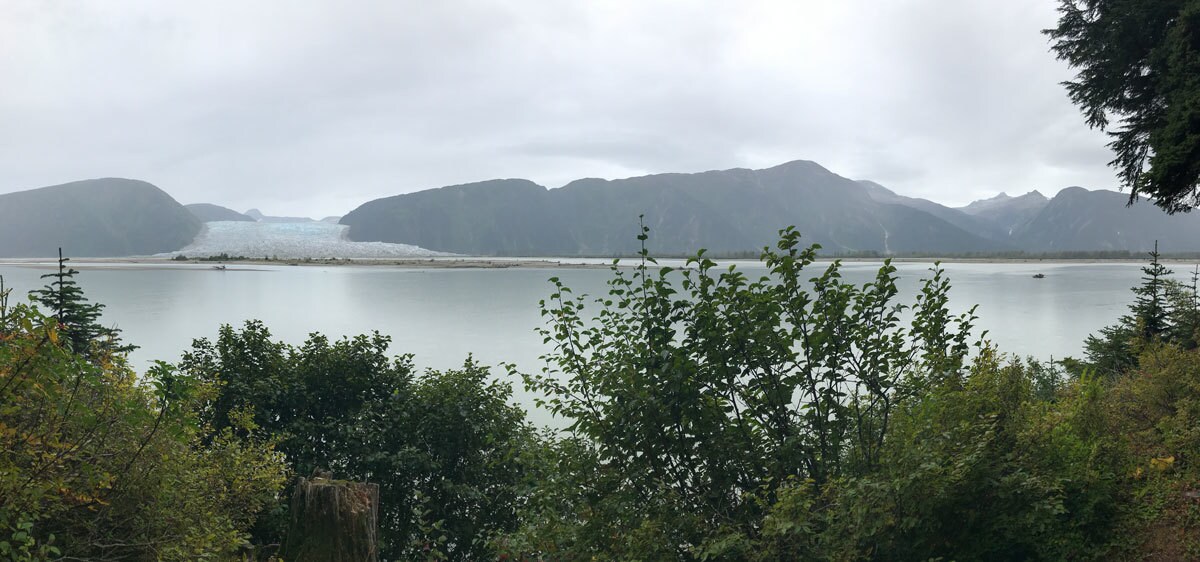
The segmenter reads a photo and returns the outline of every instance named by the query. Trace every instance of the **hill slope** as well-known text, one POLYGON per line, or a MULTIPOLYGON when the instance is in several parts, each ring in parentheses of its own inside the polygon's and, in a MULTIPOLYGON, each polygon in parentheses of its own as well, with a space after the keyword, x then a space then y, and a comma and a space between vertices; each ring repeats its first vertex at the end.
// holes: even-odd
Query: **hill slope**
POLYGON ((691 253, 704 247, 714 252, 754 251, 775 242, 778 229, 795 224, 808 242, 819 242, 827 251, 896 253, 923 252, 954 253, 1002 249, 999 244, 966 231, 920 209, 875 201, 863 185, 835 174, 812 162, 797 161, 762 170, 737 169, 689 174, 662 174, 617 180, 582 179, 557 189, 549 189, 523 179, 496 180, 410 193, 367 202, 342 218, 352 240, 403 243, 439 251, 480 255, 601 255, 628 254, 636 251, 639 214, 651 229, 651 249, 660 254, 691 253))
POLYGON ((980 219, 959 209, 952 208, 924 199, 902 196, 879 184, 871 181, 860 180, 859 183, 865 187, 872 198, 882 203, 898 204, 924 211, 978 236, 992 240, 1002 241, 1008 239, 1008 233, 990 221, 980 219))
POLYGON ((0 195, 0 257, 54 257, 61 246, 67 256, 91 257, 145 255, 176 250, 189 244, 200 230, 201 221, 163 191, 149 183, 130 179, 107 178, 82 181, 0 195))
POLYGON ((235 211, 231 209, 213 204, 201 203, 185 205, 185 208, 195 216, 202 222, 227 221, 254 222, 256 219, 235 211))
POLYGON ((1012 197, 1002 193, 990 199, 978 200, 973 202, 959 210, 978 219, 982 222, 991 225, 1006 236, 1010 236, 1039 213, 1046 206, 1050 200, 1036 190, 1017 197, 1012 197))
POLYGON ((1157 239, 1161 251, 1167 253, 1200 251, 1200 215, 1194 213, 1169 215, 1144 199, 1127 208, 1128 195, 1116 192, 1103 190, 1090 191, 1079 187, 1071 187, 1061 191, 1030 220, 1013 233, 1014 242, 1028 251, 1122 251, 1141 252, 1150 251, 1157 239))

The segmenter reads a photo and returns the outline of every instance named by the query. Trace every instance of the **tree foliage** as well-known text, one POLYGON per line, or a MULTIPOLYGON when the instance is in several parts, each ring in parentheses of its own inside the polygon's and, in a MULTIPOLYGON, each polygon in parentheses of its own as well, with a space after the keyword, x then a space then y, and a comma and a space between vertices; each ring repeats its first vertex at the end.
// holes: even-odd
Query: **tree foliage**
POLYGON ((1083 112, 1089 126, 1106 130, 1112 139, 1109 145, 1117 155, 1111 164, 1117 168, 1122 182, 1130 191, 1130 204, 1141 195, 1152 197, 1157 205, 1169 212, 1187 211, 1200 204, 1200 0, 1060 0, 1058 26, 1045 31, 1053 41, 1053 51, 1078 72, 1074 80, 1065 83, 1069 97, 1083 112))
POLYGON ((936 266, 909 304, 900 303, 896 268, 886 261, 868 284, 846 283, 838 261, 813 270, 817 247, 802 248, 795 230, 785 229, 776 247, 764 249, 759 277, 697 255, 681 271, 658 266, 645 250, 634 269, 614 268, 606 296, 577 296, 557 278, 543 307, 547 368, 523 380, 544 395, 541 404, 571 423, 564 433, 536 433, 511 401, 511 389, 469 358, 461 368, 417 373, 410 356, 389 356, 390 339, 377 333, 335 340, 314 333, 299 347, 278 342, 261 322, 221 327, 215 340, 196 340, 178 367, 160 363, 138 378, 110 347, 70 342, 61 324, 28 304, 11 306, 0 279, 0 560, 139 560, 262 559, 282 537, 288 499, 282 487, 287 475, 331 469, 343 478, 379 483, 382 558, 400 560, 957 560, 962 561, 1188 559, 1199 557, 1200 360, 1197 279, 1178 283, 1153 253, 1128 315, 1088 343, 1088 362, 1070 362, 1074 377, 1054 365, 1008 359, 973 336, 974 310, 950 312, 950 283, 936 266))
POLYGON ((94 342, 72 342, 59 329, 59 322, 24 304, 9 307, 6 294, 0 297, 0 555, 10 559, 40 559, 62 555, 70 559, 109 560, 192 560, 204 557, 232 557, 247 544, 245 534, 258 512, 271 502, 283 479, 283 465, 267 441, 238 439, 226 430, 205 441, 195 416, 196 400, 210 389, 161 363, 140 379, 127 367, 122 356, 110 354, 94 342))
POLYGON ((53 279, 46 286, 31 292, 31 297, 39 304, 57 321, 59 331, 65 336, 69 348, 84 355, 122 354, 132 351, 135 346, 120 343, 119 330, 101 325, 99 319, 104 308, 103 304, 89 302, 73 277, 80 272, 67 266, 68 258, 64 258, 60 247, 57 272, 42 275, 41 279, 53 279))
POLYGON ((587 463, 588 479, 605 492, 586 502, 588 512, 610 514, 614 520, 591 517, 583 524, 602 527, 583 533, 594 537, 630 534, 676 558, 693 554, 726 532, 750 532, 762 517, 762 501, 771 501, 779 487, 792 480, 811 481, 816 491, 838 478, 869 472, 878 465, 897 407, 948 377, 957 377, 972 347, 972 312, 954 316, 947 307, 949 286, 940 270, 934 271, 911 306, 897 303, 896 268, 886 261, 873 282, 859 286, 843 281, 838 261, 809 279, 806 275, 819 247, 801 248, 796 230, 784 230, 777 248, 762 252, 768 274, 753 280, 735 268, 721 270, 701 253, 682 272, 658 267, 646 253, 631 275, 615 266, 608 295, 594 301, 599 310, 589 320, 584 315, 589 302, 553 278, 554 292, 542 305, 548 325, 542 335, 556 346, 544 373, 525 377, 527 386, 546 395, 545 406, 568 419, 579 449, 595 456, 587 463))
MULTIPOLYGON (((487 369, 468 359, 460 369, 417 373, 409 356, 389 357, 390 339, 377 333, 334 341, 315 333, 298 348, 274 340, 262 322, 249 321, 239 330, 223 325, 215 341, 197 340, 179 365, 184 372, 220 389, 201 407, 201 418, 215 431, 238 426, 233 420, 245 415, 254 421, 247 433, 264 438, 274 435, 293 472, 302 476, 326 468, 340 478, 378 483, 381 491, 380 534, 382 556, 387 559, 443 558, 464 560, 484 557, 489 551, 486 539, 495 533, 513 528, 526 466, 521 456, 526 448, 537 447, 537 437, 519 409, 509 404, 511 387, 493 380, 487 369)), ((256 530, 259 543, 279 543, 285 530, 287 498, 282 499, 256 530)))
POLYGON ((859 286, 842 283, 837 262, 805 280, 812 249, 800 250, 795 232, 787 230, 776 249, 763 253, 768 275, 752 281, 735 269, 719 270, 701 254, 683 272, 655 269, 649 256, 631 273, 615 268, 608 295, 591 301, 558 282, 543 306, 546 341, 556 345, 543 374, 526 376, 527 384, 546 393, 545 405, 571 422, 569 434, 547 446, 554 462, 542 465, 519 528, 494 540, 499 551, 516 559, 591 560, 988 560, 1184 559, 1200 552, 1194 533, 1195 461, 1200 451, 1195 424, 1200 355, 1169 338, 1180 322, 1164 267, 1152 262, 1131 314, 1119 328, 1139 339, 1147 323, 1136 315, 1163 315, 1153 338, 1123 352, 1137 353, 1127 369, 1108 376, 1067 376, 1053 364, 1012 361, 991 348, 971 346, 972 315, 952 315, 947 307, 948 283, 936 269, 909 309, 895 303, 895 269, 885 263, 874 282, 859 286))
POLYGON ((1156 243, 1154 251, 1149 253, 1150 262, 1142 268, 1143 276, 1139 285, 1132 288, 1134 299, 1127 314, 1119 318, 1117 323, 1101 329, 1098 335, 1091 335, 1085 341, 1085 356, 1088 367, 1106 376, 1115 377, 1133 370, 1146 348, 1159 343, 1167 343, 1186 349, 1196 349, 1200 330, 1200 288, 1197 284, 1200 279, 1200 268, 1186 284, 1170 277, 1174 273, 1161 263, 1156 243))

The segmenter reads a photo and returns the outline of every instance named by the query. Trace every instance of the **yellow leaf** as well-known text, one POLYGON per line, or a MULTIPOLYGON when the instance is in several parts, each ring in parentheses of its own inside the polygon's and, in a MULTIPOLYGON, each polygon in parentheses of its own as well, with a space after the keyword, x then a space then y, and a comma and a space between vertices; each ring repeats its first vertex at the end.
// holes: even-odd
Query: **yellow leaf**
POLYGON ((1174 455, 1166 457, 1152 458, 1150 461, 1150 467, 1158 471, 1165 471, 1171 467, 1175 460, 1174 455))

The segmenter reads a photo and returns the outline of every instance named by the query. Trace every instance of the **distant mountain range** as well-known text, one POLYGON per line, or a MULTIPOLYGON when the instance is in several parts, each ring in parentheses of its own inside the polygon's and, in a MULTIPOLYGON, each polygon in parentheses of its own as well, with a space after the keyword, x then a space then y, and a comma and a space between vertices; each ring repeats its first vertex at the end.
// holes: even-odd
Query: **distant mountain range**
POLYGON ((795 224, 807 242, 819 242, 826 253, 878 255, 937 255, 1148 251, 1156 238, 1164 250, 1175 253, 1200 251, 1200 215, 1167 215, 1145 200, 1127 209, 1125 194, 1069 188, 1050 200, 1036 191, 1014 198, 1004 194, 957 209, 898 194, 876 183, 846 179, 810 161, 797 161, 762 170, 736 169, 689 174, 661 174, 618 180, 581 179, 554 190, 520 179, 495 180, 403 194, 367 202, 342 218, 352 240, 406 243, 433 250, 476 255, 532 256, 537 255, 595 256, 626 255, 636 252, 637 216, 642 213, 651 230, 650 251, 662 254, 690 254, 703 247, 715 253, 752 251, 774 243, 778 229, 795 224))
POLYGON ((228 208, 212 204, 204 203, 184 205, 186 209, 203 222, 226 221, 255 222, 256 219, 228 208))
POLYGON ((265 215, 257 209, 248 209, 243 215, 249 220, 268 223, 299 223, 322 222, 334 224, 338 224, 342 217, 338 216, 327 216, 319 220, 307 217, 273 216, 265 215))
POLYGON ((257 209, 249 209, 243 214, 258 222, 279 223, 297 223, 318 222, 309 217, 268 216, 264 214, 257 209))
POLYGON ((1080 248, 1099 251, 1149 251, 1157 240, 1163 252, 1194 252, 1200 249, 1200 213, 1167 215, 1148 201, 1141 201, 1127 208, 1128 195, 1111 191, 1091 191, 1078 187, 1071 187, 1063 190, 1041 207, 1032 217, 1018 225, 1013 232, 1013 240, 1019 247, 1028 251, 1051 252, 1076 250, 1080 248))
POLYGON ((958 211, 974 220, 976 225, 972 231, 1015 250, 1033 254, 1062 254, 1076 252, 1148 252, 1156 242, 1165 253, 1192 253, 1200 251, 1200 215, 1190 214, 1167 215, 1149 201, 1141 201, 1127 207, 1128 198, 1126 194, 1105 190, 1090 191, 1080 187, 1068 187, 1049 200, 1037 190, 1015 197, 1002 193, 990 199, 978 200, 958 209, 950 209, 925 200, 900 197, 879 186, 872 194, 885 200, 906 199, 908 204, 961 224, 962 215, 950 215, 946 211, 958 211))
POLYGON ((795 224, 809 242, 817 242, 832 252, 947 253, 1000 250, 1004 247, 912 206, 877 201, 863 184, 838 176, 813 162, 797 161, 763 170, 738 169, 690 174, 661 174, 619 180, 583 179, 552 190, 525 180, 497 180, 411 193, 368 202, 341 218, 352 240, 400 242, 456 253, 492 255, 625 255, 637 251, 638 215, 642 214, 651 230, 651 250, 663 254, 691 253, 703 247, 717 253, 760 249, 776 240, 778 229, 795 224))
POLYGON ((118 178, 88 180, 0 195, 0 257, 55 257, 60 246, 68 256, 91 257, 145 255, 175 250, 187 246, 200 231, 202 222, 165 192, 147 182, 118 178))
POLYGON ((977 200, 959 210, 995 228, 1003 236, 1010 236, 1018 229, 1034 218, 1046 205, 1050 200, 1036 190, 1017 197, 1010 197, 1005 192, 989 199, 977 200))
MULTIPOLYGON (((553 190, 522 179, 500 179, 402 194, 368 202, 342 217, 326 217, 319 222, 344 224, 349 241, 405 244, 433 251, 486 256, 626 256, 638 251, 638 215, 651 230, 649 249, 659 255, 691 254, 703 247, 717 255, 754 252, 777 241, 777 230, 795 224, 807 243, 818 242, 829 255, 986 255, 1097 252, 1145 252, 1157 241, 1165 253, 1200 253, 1200 214, 1167 215, 1146 200, 1127 208, 1125 194, 1070 187, 1050 199, 1035 191, 1015 197, 1003 194, 958 208, 898 194, 875 182, 846 179, 810 161, 796 161, 761 170, 736 169, 688 174, 660 174, 616 180, 580 179, 553 190)), ((50 257, 62 245, 68 255, 85 257, 146 255, 177 251, 195 240, 205 222, 314 223, 313 218, 266 216, 255 208, 243 213, 208 203, 183 206, 153 185, 135 180, 108 178, 0 195, 0 257, 50 257)))

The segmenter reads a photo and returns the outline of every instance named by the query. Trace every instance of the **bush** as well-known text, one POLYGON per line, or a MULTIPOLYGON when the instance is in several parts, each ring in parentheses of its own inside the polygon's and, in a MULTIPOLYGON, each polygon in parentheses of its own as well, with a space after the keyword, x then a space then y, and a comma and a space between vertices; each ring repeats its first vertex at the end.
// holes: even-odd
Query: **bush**
POLYGON ((574 482, 588 488, 581 505, 550 501, 556 512, 529 517, 576 525, 559 543, 542 547, 570 560, 599 552, 601 557, 660 559, 741 559, 746 540, 757 540, 765 507, 775 502, 779 487, 793 480, 808 481, 817 493, 842 478, 871 472, 879 464, 897 408, 947 379, 957 379, 971 346, 972 314, 953 316, 946 307, 949 286, 939 269, 924 284, 906 324, 899 319, 906 306, 896 303, 895 268, 886 261, 873 282, 858 287, 842 280, 838 261, 810 280, 805 277, 819 247, 799 248, 799 233, 783 230, 777 249, 762 253, 769 275, 753 281, 734 268, 720 271, 701 252, 682 273, 664 267, 652 273, 644 248, 642 262, 630 276, 615 266, 608 296, 595 301, 600 310, 587 322, 583 314, 589 303, 553 278, 554 292, 542 306, 548 325, 542 335, 556 346, 544 373, 524 377, 528 388, 546 394, 545 406, 570 420, 575 449, 592 453, 574 482))
MULTIPOLYGON (((237 426, 230 420, 242 414, 253 420, 253 430, 246 434, 265 439, 275 435, 295 474, 309 474, 318 469, 332 470, 339 478, 379 483, 381 495, 380 530, 381 555, 387 559, 442 558, 485 559, 491 552, 486 539, 496 533, 513 529, 524 495, 526 470, 533 453, 542 445, 519 408, 510 405, 511 387, 493 380, 487 369, 468 359, 460 369, 416 374, 410 356, 389 357, 390 339, 377 333, 334 341, 315 333, 299 348, 274 341, 264 324, 251 320, 240 331, 223 325, 215 342, 198 339, 180 364, 183 371, 220 389, 202 408, 202 418, 215 430, 237 426)), ((257 526, 256 541, 279 544, 287 527, 287 497, 257 526)))
POLYGON ((73 559, 195 559, 202 556, 232 556, 247 543, 245 533, 259 511, 274 498, 284 478, 282 461, 266 441, 238 439, 226 434, 205 442, 195 417, 195 401, 208 389, 161 363, 139 381, 119 355, 99 354, 93 345, 88 355, 71 352, 55 321, 24 305, 9 308, 0 301, 0 538, 0 550, 13 559, 41 559, 59 552, 73 559))

